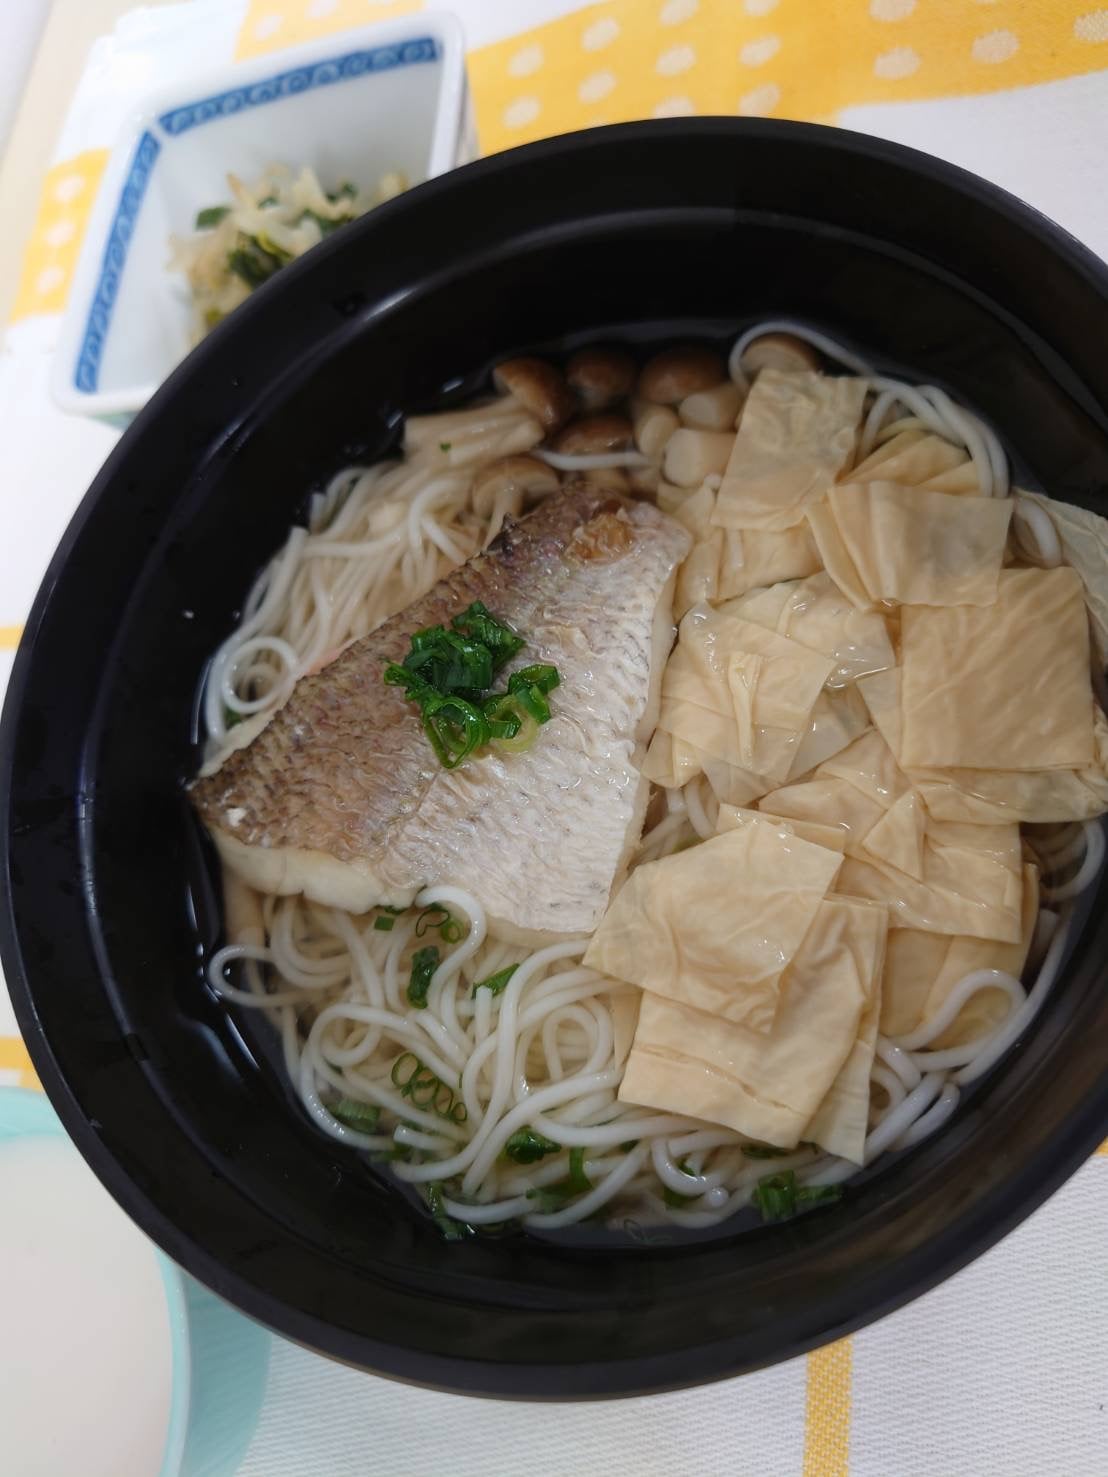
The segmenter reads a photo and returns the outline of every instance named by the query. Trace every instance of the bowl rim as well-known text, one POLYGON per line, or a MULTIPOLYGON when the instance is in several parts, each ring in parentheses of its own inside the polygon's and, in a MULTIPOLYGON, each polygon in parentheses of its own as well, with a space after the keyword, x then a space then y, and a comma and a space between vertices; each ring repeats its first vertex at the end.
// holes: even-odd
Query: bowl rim
MULTIPOLYGON (((95 1133, 56 1062, 35 1010, 34 995, 21 956, 8 874, 9 842, 5 823, 0 894, 0 951, 19 1023, 36 1068, 69 1133, 109 1189, 150 1236, 205 1283, 267 1326, 309 1347, 326 1350, 344 1342, 342 1357, 395 1378, 455 1392, 547 1400, 589 1398, 660 1391, 727 1378, 804 1352, 863 1327, 915 1299, 986 1251, 1032 1212, 1080 1166, 1108 1131, 1108 1073, 1050 1140, 967 1209, 960 1209, 933 1240, 876 1281, 861 1310, 847 1287, 831 1289, 815 1309, 793 1319, 787 1333, 761 1339, 753 1354, 725 1338, 677 1354, 639 1355, 588 1365, 542 1364, 514 1365, 416 1351, 348 1332, 258 1289, 175 1226, 132 1182, 95 1133)), ((887 141, 841 129, 773 120, 698 118, 619 124, 537 142, 487 158, 419 187, 422 197, 459 189, 459 179, 495 175, 550 156, 586 153, 594 144, 617 137, 639 145, 677 135, 801 141, 833 159, 853 155, 928 177, 951 193, 972 197, 1064 259, 1092 291, 1108 303, 1108 267, 1061 227, 1004 190, 942 160, 887 141)), ((100 493, 113 478, 126 448, 114 451, 81 504, 59 546, 32 609, 15 662, 0 730, 0 822, 11 809, 16 717, 28 682, 37 633, 65 564, 100 493)), ((188 374, 200 370, 213 350, 210 339, 190 356, 188 374)), ((172 382, 140 416, 139 426, 161 413, 161 395, 173 395, 172 382)), ((308 260, 287 268, 289 276, 312 270, 308 260)))
MULTIPOLYGON (((165 121, 176 109, 201 105, 215 97, 278 78, 285 73, 339 59, 353 52, 382 49, 428 36, 438 46, 440 70, 433 106, 434 119, 427 155, 427 180, 453 168, 464 127, 466 80, 463 30, 455 14, 433 10, 414 12, 301 43, 242 62, 228 62, 219 68, 153 89, 137 99, 113 141, 80 248, 50 368, 49 391, 54 403, 66 413, 107 418, 132 416, 157 392, 159 382, 83 390, 75 382, 111 235, 120 216, 124 190, 137 187, 142 193, 131 220, 136 219, 144 192, 162 151, 174 136, 165 121)), ((369 71, 349 80, 366 81, 374 75, 369 71)), ((104 344, 113 328, 110 308, 104 344)), ((162 383, 176 367, 167 367, 162 383)))

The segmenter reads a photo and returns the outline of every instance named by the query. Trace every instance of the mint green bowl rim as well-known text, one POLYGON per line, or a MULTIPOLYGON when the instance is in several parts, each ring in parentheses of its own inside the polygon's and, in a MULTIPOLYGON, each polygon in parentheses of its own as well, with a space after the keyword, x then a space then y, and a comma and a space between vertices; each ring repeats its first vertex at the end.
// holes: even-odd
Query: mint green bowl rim
MULTIPOLYGON (((157 1262, 165 1295, 170 1335, 171 1361, 170 1408, 164 1451, 159 1477, 177 1477, 181 1470, 185 1451, 191 1400, 191 1344, 184 1286, 180 1270, 165 1257, 151 1241, 148 1245, 157 1262)), ((0 1141, 18 1138, 48 1137, 61 1139, 77 1153, 45 1094, 31 1089, 16 1087, 0 1087, 0 1141)))

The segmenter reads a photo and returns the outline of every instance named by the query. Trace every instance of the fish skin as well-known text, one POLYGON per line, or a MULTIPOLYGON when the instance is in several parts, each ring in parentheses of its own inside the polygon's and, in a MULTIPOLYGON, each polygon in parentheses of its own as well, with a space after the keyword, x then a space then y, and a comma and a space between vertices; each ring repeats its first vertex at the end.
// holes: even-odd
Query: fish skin
POLYGON ((323 670, 300 678, 288 700, 255 738, 193 784, 190 797, 231 871, 262 892, 302 893, 320 903, 360 912, 376 904, 407 905, 424 884, 453 884, 475 894, 500 934, 527 943, 595 929, 639 835, 648 787, 637 769, 656 717, 661 671, 672 640, 671 592, 674 572, 689 548, 687 531, 650 504, 624 500, 601 488, 575 487, 549 498, 416 602, 346 649, 323 670), (448 621, 478 599, 528 642, 496 681, 501 688, 514 667, 550 661, 563 678, 551 699, 553 714, 527 753, 472 756, 452 771, 441 767, 426 737, 417 707, 381 678, 385 667, 407 655, 413 631, 448 621))

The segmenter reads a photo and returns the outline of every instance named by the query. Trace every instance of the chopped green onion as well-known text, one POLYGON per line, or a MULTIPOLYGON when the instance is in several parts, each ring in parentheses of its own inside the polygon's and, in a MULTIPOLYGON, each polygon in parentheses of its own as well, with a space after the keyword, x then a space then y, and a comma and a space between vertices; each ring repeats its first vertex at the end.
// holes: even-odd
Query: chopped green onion
POLYGON ((560 684, 560 675, 555 665, 539 663, 518 669, 509 679, 508 688, 509 692, 515 692, 519 686, 537 686, 543 694, 548 694, 560 684))
POLYGON ((512 691, 512 695, 528 714, 540 725, 544 724, 549 721, 551 714, 550 706, 545 696, 539 687, 533 686, 516 686, 512 691))
POLYGON ((841 1185, 808 1186, 798 1184, 794 1170, 762 1177, 752 1197, 752 1202, 759 1210, 764 1221, 777 1221, 791 1217, 804 1205, 832 1202, 841 1198, 843 1190, 841 1185))
POLYGON ((515 1162, 522 1164, 530 1164, 535 1162, 549 1154, 559 1152, 562 1146, 529 1128, 523 1128, 510 1136, 504 1148, 504 1154, 515 1162))
POLYGON ((584 1194, 592 1189, 592 1185, 585 1172, 584 1165, 584 1147, 578 1146, 571 1148, 569 1159, 569 1174, 565 1182, 571 1194, 584 1194))
POLYGON ((481 601, 475 601, 463 612, 452 619, 451 624, 454 631, 460 632, 483 644, 492 653, 495 673, 524 647, 525 641, 500 620, 494 618, 481 601))
POLYGON ((796 1213, 797 1184, 794 1172, 790 1170, 783 1173, 765 1176, 759 1179, 758 1184, 752 1196, 752 1202, 760 1211, 763 1221, 769 1222, 788 1218, 796 1213))
POLYGON ((450 1216, 445 1210, 443 1189, 441 1183, 433 1182, 427 1185, 427 1201, 434 1223, 446 1241, 461 1241, 468 1235, 472 1234, 471 1228, 450 1216))
POLYGON ((387 915, 380 915, 375 919, 373 927, 377 931, 391 931, 395 925, 395 918, 387 915))
POLYGON ((394 1061, 390 1074, 390 1078, 394 1085, 403 1089, 411 1080, 415 1073, 420 1070, 422 1064, 413 1052, 405 1052, 394 1061), (404 1066, 409 1061, 412 1065, 406 1076, 400 1075, 404 1066))
POLYGON ((195 229, 199 230, 212 228, 219 224, 230 212, 230 207, 225 205, 218 205, 204 208, 197 212, 195 219, 195 229))
POLYGON ((343 1097, 330 1107, 331 1115, 348 1126, 366 1134, 374 1134, 377 1129, 381 1110, 379 1106, 368 1104, 347 1097, 343 1097))
POLYGON ((476 998, 477 990, 487 988, 494 997, 502 993, 519 967, 519 964, 512 964, 484 979, 475 983, 472 992, 472 998, 476 998))
POLYGON ((753 1159, 770 1159, 782 1157, 786 1157, 791 1151, 768 1145, 760 1144, 743 1144, 741 1151, 745 1157, 753 1159))
POLYGON ((458 942, 466 932, 464 925, 452 916, 448 910, 441 905, 436 904, 425 908, 419 916, 415 930, 415 937, 423 937, 430 928, 437 928, 442 939, 449 943, 458 942))
POLYGON ((452 443, 447 441, 439 442, 439 449, 444 453, 448 453, 451 449, 452 443))
POLYGON ((488 694, 488 690, 499 670, 523 648, 525 641, 488 611, 481 601, 476 601, 451 620, 449 629, 441 625, 417 630, 410 639, 410 649, 402 663, 388 663, 383 674, 384 683, 402 687, 406 698, 419 706, 425 732, 442 766, 454 769, 471 754, 493 741, 509 753, 529 747, 537 726, 550 720, 550 708, 545 695, 560 683, 557 669, 549 664, 534 664, 511 678, 508 693, 488 694))
POLYGON ((797 1193, 797 1200, 799 1204, 807 1204, 830 1203, 840 1200, 844 1193, 844 1187, 840 1184, 829 1184, 825 1185, 802 1185, 797 1193))
POLYGON ((416 951, 412 958, 410 980, 407 992, 408 1001, 414 1008, 425 1008, 427 1004, 428 991, 433 976, 440 962, 440 952, 437 946, 431 945, 416 951))

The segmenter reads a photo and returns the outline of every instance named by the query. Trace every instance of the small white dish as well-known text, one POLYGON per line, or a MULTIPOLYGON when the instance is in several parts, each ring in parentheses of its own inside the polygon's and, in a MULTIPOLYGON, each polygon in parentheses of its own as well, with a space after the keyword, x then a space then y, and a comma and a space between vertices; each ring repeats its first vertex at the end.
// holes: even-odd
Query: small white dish
POLYGON ((50 391, 59 407, 70 412, 126 422, 145 402, 190 348, 187 288, 168 268, 171 236, 191 233, 197 210, 226 199, 229 171, 250 180, 272 162, 312 166, 326 186, 347 179, 369 186, 387 172, 399 170, 416 184, 475 156, 475 141, 466 86, 463 36, 458 22, 448 14, 416 13, 403 19, 352 30, 251 63, 221 68, 192 83, 162 90, 142 100, 112 150, 79 259, 53 363, 50 391))

